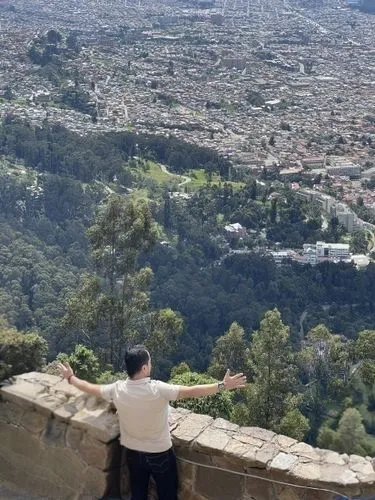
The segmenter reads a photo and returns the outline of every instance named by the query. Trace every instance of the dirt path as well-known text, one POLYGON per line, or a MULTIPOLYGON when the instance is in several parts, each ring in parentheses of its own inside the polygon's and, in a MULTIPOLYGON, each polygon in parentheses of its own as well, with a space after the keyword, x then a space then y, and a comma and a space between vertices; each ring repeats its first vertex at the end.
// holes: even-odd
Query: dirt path
POLYGON ((177 185, 180 187, 192 181, 192 180, 190 177, 182 175, 180 175, 169 172, 165 165, 160 165, 160 167, 163 173, 164 173, 171 176, 175 176, 177 175, 183 179, 185 179, 180 183, 177 185))

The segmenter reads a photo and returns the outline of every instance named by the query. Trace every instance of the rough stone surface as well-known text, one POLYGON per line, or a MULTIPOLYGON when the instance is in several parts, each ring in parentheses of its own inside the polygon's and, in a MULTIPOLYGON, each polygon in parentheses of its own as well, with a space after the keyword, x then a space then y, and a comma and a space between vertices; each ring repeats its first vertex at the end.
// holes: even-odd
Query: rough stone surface
MULTIPOLYGON (((87 396, 57 377, 33 372, 16 377, 13 383, 0 388, 0 481, 17 484, 32 497, 74 500, 90 500, 108 495, 117 498, 120 484, 124 499, 129 498, 129 484, 126 466, 121 465, 118 420, 110 406, 102 400, 87 396)), ((333 451, 316 449, 287 437, 256 427, 240 427, 225 420, 194 414, 182 408, 171 412, 172 435, 178 460, 180 483, 180 500, 333 500, 335 495, 325 490, 332 490, 361 499, 375 498, 375 474, 371 457, 341 455, 333 451), (244 477, 244 472, 254 477, 244 477)), ((150 485, 149 500, 155 499, 155 485, 150 485)))
POLYGON ((26 410, 22 416, 21 423, 24 428, 30 432, 34 434, 39 434, 46 428, 47 424, 47 417, 34 410, 26 410))
POLYGON ((313 461, 318 461, 320 460, 320 456, 317 450, 315 449, 311 446, 305 443, 298 443, 294 445, 289 449, 290 453, 292 453, 298 455, 298 456, 307 458, 313 461))
POLYGON ((274 437, 276 435, 274 432, 264 429, 257 427, 242 427, 241 430, 242 433, 264 441, 271 441, 274 437))
POLYGON ((198 437, 205 428, 213 422, 213 418, 205 415, 199 415, 191 413, 186 417, 176 429, 172 431, 172 436, 177 444, 186 444, 191 442, 198 437))
POLYGON ((263 467, 266 467, 274 458, 277 454, 279 450, 277 446, 272 443, 266 443, 258 452, 257 450, 256 457, 257 461, 262 464, 263 467))
POLYGON ((221 418, 217 418, 213 423, 213 427, 227 431, 237 432, 239 429, 240 428, 239 425, 235 424, 234 424, 226 420, 221 418))
POLYGON ((279 452, 276 456, 272 461, 270 465, 270 470, 274 470, 285 471, 290 470, 298 461, 298 457, 294 455, 283 452, 279 452))
POLYGON ((289 448, 294 445, 297 444, 297 440, 294 439, 287 436, 281 435, 276 435, 273 440, 280 448, 285 449, 289 448))
POLYGON ((198 468, 196 474, 196 479, 195 490, 200 494, 209 500, 228 500, 239 499, 242 497, 243 489, 243 483, 244 481, 242 477, 230 473, 210 469, 198 468))
POLYGON ((327 450, 322 450, 321 453, 321 459, 322 463, 328 464, 341 465, 345 465, 346 462, 344 460, 342 456, 338 453, 333 451, 327 450))
POLYGON ((105 443, 107 443, 116 438, 119 434, 119 426, 117 418, 114 414, 108 412, 106 407, 101 404, 98 408, 89 410, 84 408, 74 415, 70 420, 70 422, 73 427, 82 429, 89 433, 94 438, 105 443))
POLYGON ((206 452, 211 450, 211 453, 222 453, 224 449, 229 442, 230 438, 224 431, 212 427, 208 427, 199 435, 195 441, 194 446, 197 450, 201 450, 206 452))
POLYGON ((319 464, 313 463, 299 463, 292 471, 292 476, 296 477, 300 479, 310 481, 308 482, 315 481, 319 481, 321 477, 321 468, 319 464))
POLYGON ((263 446, 264 445, 264 441, 260 439, 258 439, 252 436, 241 432, 243 428, 240 428, 239 432, 233 435, 233 438, 241 442, 242 443, 248 444, 259 448, 263 446))

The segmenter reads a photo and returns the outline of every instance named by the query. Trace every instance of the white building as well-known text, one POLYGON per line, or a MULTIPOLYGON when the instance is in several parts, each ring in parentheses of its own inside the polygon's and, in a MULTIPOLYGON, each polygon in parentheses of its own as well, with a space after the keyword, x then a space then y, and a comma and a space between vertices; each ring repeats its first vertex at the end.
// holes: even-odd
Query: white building
POLYGON ((331 259, 345 260, 350 258, 349 244, 336 243, 326 243, 319 240, 316 244, 316 253, 317 259, 328 257, 331 259))
POLYGON ((329 175, 336 176, 347 176, 351 178, 359 178, 361 174, 361 165, 356 164, 349 160, 342 157, 334 156, 329 158, 330 166, 327 166, 327 171, 329 175))
POLYGON ((247 234, 246 228, 244 227, 239 223, 234 223, 232 224, 226 225, 224 228, 226 232, 232 236, 237 237, 245 237, 247 234))
POLYGON ((318 241, 315 245, 311 244, 303 244, 303 259, 304 263, 308 264, 315 265, 321 262, 328 261, 336 262, 339 261, 345 261, 349 262, 351 257, 349 250, 349 244, 335 243, 327 243, 322 241, 318 241))

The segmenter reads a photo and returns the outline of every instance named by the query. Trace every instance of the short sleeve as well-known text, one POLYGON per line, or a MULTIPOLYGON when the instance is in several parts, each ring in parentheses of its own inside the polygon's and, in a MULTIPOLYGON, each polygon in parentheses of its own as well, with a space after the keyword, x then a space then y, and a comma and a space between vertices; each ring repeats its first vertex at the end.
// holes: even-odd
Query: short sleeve
POLYGON ((178 398, 180 387, 179 385, 170 384, 159 381, 157 381, 158 388, 160 393, 161 397, 168 401, 174 401, 178 398))
POLYGON ((115 396, 116 388, 116 382, 114 383, 105 385, 101 385, 101 394, 104 399, 108 401, 113 401, 115 396))

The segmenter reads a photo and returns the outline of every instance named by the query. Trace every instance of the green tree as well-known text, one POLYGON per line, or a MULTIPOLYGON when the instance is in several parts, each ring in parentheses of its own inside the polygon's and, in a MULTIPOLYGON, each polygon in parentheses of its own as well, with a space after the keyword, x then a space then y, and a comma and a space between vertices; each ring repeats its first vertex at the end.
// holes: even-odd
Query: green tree
POLYGON ((325 424, 320 427, 317 439, 317 442, 318 446, 323 449, 334 449, 334 445, 336 440, 336 432, 332 429, 326 424, 325 424))
POLYGON ((368 242, 367 238, 366 233, 365 231, 356 231, 352 234, 350 244, 350 250, 352 253, 359 254, 366 254, 368 249, 368 242))
POLYGON ((276 199, 272 199, 271 203, 270 214, 270 222, 273 224, 275 224, 277 216, 277 199, 275 198, 276 199))
POLYGON ((353 408, 348 408, 343 414, 339 422, 338 429, 336 433, 336 438, 334 442, 334 446, 336 450, 342 453, 365 455, 366 451, 363 446, 366 436, 366 432, 362 422, 362 418, 358 410, 353 408))
MULTIPOLYGON (((190 410, 196 413, 210 415, 215 418, 221 417, 230 420, 233 408, 233 393, 229 391, 223 391, 206 397, 187 399, 178 401, 178 407, 182 407, 190 410)), ((189 386, 196 385, 214 383, 218 380, 206 374, 197 373, 197 372, 184 371, 184 372, 176 375, 168 382, 172 384, 189 386)))
POLYGON ((210 365, 208 369, 208 373, 215 378, 221 379, 228 368, 237 373, 242 372, 248 375, 250 367, 250 352, 248 344, 245 338, 245 333, 243 328, 238 323, 234 322, 225 334, 217 339, 216 344, 213 350, 210 365))
POLYGON ((311 422, 311 438, 315 440, 322 422, 327 415, 327 410, 333 403, 340 404, 346 395, 350 394, 350 379, 354 355, 352 342, 343 342, 340 336, 333 334, 321 323, 308 332, 305 345, 300 352, 298 356, 301 369, 301 377, 305 382, 304 402, 311 422))
POLYGON ((375 382, 375 330, 364 330, 359 333, 358 338, 355 345, 355 352, 362 379, 367 386, 372 387, 375 382))
POLYGON ((109 361, 116 372, 122 368, 122 360, 126 346, 130 343, 144 342, 152 351, 154 359, 161 359, 162 355, 167 356, 176 345, 177 338, 182 329, 182 320, 170 309, 151 311, 149 301, 149 289, 152 273, 150 267, 136 268, 140 252, 150 250, 156 241, 158 234, 156 224, 152 218, 148 204, 143 200, 126 199, 116 195, 111 195, 106 204, 100 208, 93 226, 87 231, 92 247, 92 257, 99 275, 84 276, 77 291, 69 299, 67 305, 68 311, 63 322, 65 327, 78 329, 78 333, 82 332, 93 347, 93 336, 109 353, 109 361))
POLYGON ((299 397, 294 395, 297 388, 296 366, 294 362, 294 357, 291 349, 289 328, 282 323, 280 312, 276 309, 267 312, 260 324, 260 328, 253 336, 251 348, 251 362, 254 375, 254 379, 247 392, 247 401, 249 409, 251 424, 276 430, 287 413, 296 409, 299 403, 299 397))
POLYGON ((277 426, 277 430, 279 433, 287 435, 299 441, 303 441, 310 428, 310 424, 308 418, 301 413, 299 409, 295 408, 285 414, 280 421, 279 425, 277 426))
POLYGON ((45 358, 48 350, 47 343, 41 336, 36 333, 23 333, 11 328, 5 320, 1 318, 0 321, 0 381, 9 377, 27 372, 39 370, 45 366, 45 358))
POLYGON ((98 358, 95 355, 92 350, 78 343, 75 347, 74 352, 69 355, 64 353, 60 353, 57 357, 57 361, 62 363, 67 361, 71 366, 75 374, 79 377, 85 380, 95 383, 100 374, 100 366, 98 358))

